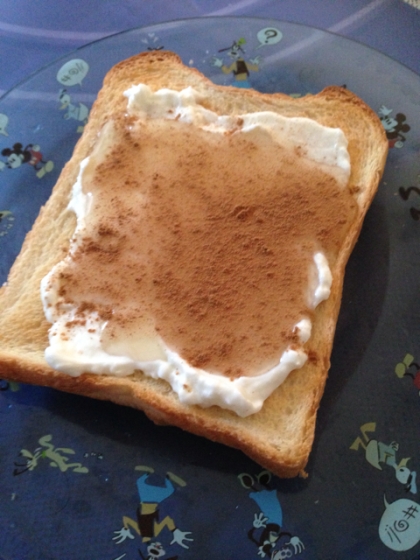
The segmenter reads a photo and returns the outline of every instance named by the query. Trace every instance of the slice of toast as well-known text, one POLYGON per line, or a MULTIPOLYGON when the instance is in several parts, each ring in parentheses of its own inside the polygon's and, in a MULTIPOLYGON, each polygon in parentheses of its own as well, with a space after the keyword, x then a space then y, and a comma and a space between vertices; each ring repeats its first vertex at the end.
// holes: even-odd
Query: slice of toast
POLYGON ((330 86, 320 93, 295 99, 283 94, 262 94, 255 91, 215 85, 197 71, 183 65, 178 56, 169 52, 151 52, 135 56, 118 64, 110 70, 91 112, 88 125, 76 146, 72 157, 63 170, 48 202, 42 209, 0 293, 0 376, 6 379, 46 386, 141 409, 156 423, 174 425, 193 433, 239 449, 264 467, 285 478, 303 474, 313 442, 316 416, 327 377, 336 323, 340 305, 345 266, 361 229, 364 217, 374 196, 385 165, 387 142, 383 128, 375 113, 350 91, 330 86), (127 98, 122 94, 133 85, 140 83, 147 84, 153 91, 163 88, 178 90, 191 86, 203 96, 203 106, 220 115, 234 115, 263 111, 273 111, 287 117, 308 117, 325 126, 341 128, 347 139, 351 165, 351 176, 347 187, 357 203, 357 211, 331 270, 333 279, 330 297, 313 311, 312 334, 304 349, 311 357, 302 368, 292 371, 284 382, 267 398, 260 412, 244 417, 215 406, 208 408, 182 404, 167 382, 146 376, 140 371, 124 377, 88 373, 75 377, 50 369, 44 357, 50 325, 45 318, 40 295, 40 280, 66 255, 75 227, 75 217, 67 208, 72 187, 77 178, 80 164, 93 150, 102 127, 115 115, 124 115, 127 110, 127 98))

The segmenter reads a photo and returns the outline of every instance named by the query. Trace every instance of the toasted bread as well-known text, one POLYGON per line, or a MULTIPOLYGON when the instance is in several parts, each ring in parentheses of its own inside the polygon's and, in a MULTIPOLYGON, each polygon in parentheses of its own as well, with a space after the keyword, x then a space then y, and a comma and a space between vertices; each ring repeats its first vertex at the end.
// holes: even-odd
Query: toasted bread
POLYGON ((0 294, 0 375, 6 379, 51 387, 140 409, 157 424, 169 424, 207 438, 239 449, 261 465, 282 477, 292 477, 303 473, 313 444, 316 416, 327 378, 334 335, 340 305, 345 267, 360 232, 364 217, 375 194, 384 168, 387 151, 387 143, 383 127, 374 112, 355 95, 343 88, 329 87, 318 94, 295 99, 283 94, 264 94, 253 91, 215 85, 196 70, 183 65, 177 55, 169 52, 152 52, 138 55, 119 63, 108 72, 82 136, 76 146, 72 157, 62 171, 49 201, 42 209, 31 231, 27 236, 20 253, 0 294), (341 128, 347 138, 351 164, 351 173, 348 188, 357 203, 357 211, 332 269, 333 282, 330 297, 316 308, 313 314, 312 334, 304 349, 317 357, 291 373, 284 382, 268 397, 260 411, 245 417, 215 406, 207 408, 182 404, 166 381, 145 376, 141 371, 122 377, 86 373, 76 378, 49 368, 44 356, 50 325, 45 318, 40 295, 40 281, 66 253, 75 228, 75 216, 67 210, 71 189, 77 178, 81 161, 93 151, 100 129, 112 116, 126 113, 127 100, 122 93, 136 83, 146 83, 153 91, 163 88, 178 90, 191 86, 203 96, 205 107, 220 115, 235 115, 260 111, 273 111, 287 117, 308 117, 325 126, 341 128))

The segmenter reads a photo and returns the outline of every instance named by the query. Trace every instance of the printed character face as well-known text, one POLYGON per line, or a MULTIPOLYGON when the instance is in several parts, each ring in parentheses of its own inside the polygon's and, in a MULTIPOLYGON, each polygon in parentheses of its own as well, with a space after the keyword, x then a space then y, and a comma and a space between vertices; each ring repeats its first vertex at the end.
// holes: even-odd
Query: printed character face
POLYGON ((420 505, 413 501, 408 499, 400 499, 390 504, 385 500, 386 509, 382 516, 379 527, 379 535, 383 543, 389 548, 395 551, 405 551, 414 547, 420 540, 420 505))
POLYGON ((160 542, 155 542, 147 547, 147 551, 150 558, 154 560, 164 556, 165 552, 164 548, 160 542))
POLYGON ((292 557, 293 554, 291 549, 287 548, 283 548, 281 549, 273 552, 271 559, 272 560, 284 560, 288 558, 292 557))
POLYGON ((394 118, 390 116, 381 119, 382 124, 386 131, 390 132, 394 131, 397 125, 398 125, 398 121, 394 118))
POLYGON ((411 471, 406 467, 399 467, 396 471, 396 477, 398 481, 404 484, 406 484, 408 481, 411 474, 411 471))
POLYGON ((398 481, 405 485, 406 490, 416 494, 417 490, 416 477, 417 477, 416 472, 411 470, 404 466, 396 468, 396 477, 398 481))
POLYGON ((234 42, 231 47, 229 51, 229 55, 232 59, 236 60, 240 58, 241 54, 242 52, 243 54, 243 49, 242 49, 240 44, 236 42, 234 42))
POLYGON ((20 167, 22 164, 23 160, 23 156, 19 154, 13 153, 8 156, 7 161, 7 167, 14 169, 20 167))

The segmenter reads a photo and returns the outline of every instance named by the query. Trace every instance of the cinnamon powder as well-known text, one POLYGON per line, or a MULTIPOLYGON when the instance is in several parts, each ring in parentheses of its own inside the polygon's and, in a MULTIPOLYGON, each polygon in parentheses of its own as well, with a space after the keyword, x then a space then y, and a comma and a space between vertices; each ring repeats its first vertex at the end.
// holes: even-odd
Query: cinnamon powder
POLYGON ((175 350, 193 366, 232 377, 258 374, 277 364, 286 347, 298 342, 294 327, 301 318, 311 316, 310 299, 316 277, 313 256, 319 249, 325 254, 331 266, 344 239, 357 206, 350 192, 339 187, 333 178, 302 157, 300 150, 290 150, 273 143, 269 137, 259 132, 223 135, 204 131, 179 121, 155 120, 145 124, 121 119, 114 123, 114 141, 111 148, 98 159, 93 157, 83 177, 84 192, 92 191, 93 203, 87 232, 62 276, 60 292, 66 300, 82 306, 92 306, 108 323, 103 339, 105 348, 115 340, 133 337, 137 333, 160 337, 168 347, 175 350))

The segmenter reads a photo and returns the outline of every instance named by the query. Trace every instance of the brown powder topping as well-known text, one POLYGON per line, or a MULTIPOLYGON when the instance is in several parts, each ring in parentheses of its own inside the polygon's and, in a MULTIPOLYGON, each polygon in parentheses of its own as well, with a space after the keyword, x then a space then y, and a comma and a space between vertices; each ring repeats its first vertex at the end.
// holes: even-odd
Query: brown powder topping
POLYGON ((257 132, 222 135, 203 131, 179 121, 154 120, 147 124, 130 121, 130 126, 121 118, 115 125, 113 144, 100 159, 92 157, 83 177, 83 189, 93 193, 93 204, 87 232, 68 267, 61 275, 60 294, 68 301, 79 303, 81 313, 93 308, 109 322, 103 340, 105 347, 113 341, 132 337, 134 333, 149 335, 158 333, 168 347, 173 349, 194 366, 233 377, 260 373, 277 364, 285 347, 299 343, 294 327, 303 316, 311 317, 309 299, 317 275, 312 256, 321 249, 332 265, 358 206, 347 189, 340 189, 333 178, 302 157, 299 150, 288 150, 274 143, 265 135, 257 132))

